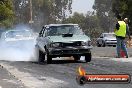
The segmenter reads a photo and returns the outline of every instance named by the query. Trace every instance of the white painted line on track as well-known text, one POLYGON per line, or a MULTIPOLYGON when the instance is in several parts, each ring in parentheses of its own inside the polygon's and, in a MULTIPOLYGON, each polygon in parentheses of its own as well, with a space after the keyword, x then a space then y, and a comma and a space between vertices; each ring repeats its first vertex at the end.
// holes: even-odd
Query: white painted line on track
POLYGON ((132 63, 132 58, 112 58, 110 59, 116 61, 121 62, 127 62, 132 63))

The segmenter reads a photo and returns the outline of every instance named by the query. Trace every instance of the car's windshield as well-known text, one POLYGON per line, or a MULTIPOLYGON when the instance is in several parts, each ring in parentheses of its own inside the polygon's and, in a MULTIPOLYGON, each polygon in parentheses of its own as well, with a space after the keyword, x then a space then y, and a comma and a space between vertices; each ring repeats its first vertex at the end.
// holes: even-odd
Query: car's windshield
POLYGON ((25 37, 30 37, 31 35, 30 31, 20 31, 16 30, 18 31, 10 31, 6 33, 6 38, 12 38, 25 37))
POLYGON ((104 37, 115 37, 115 34, 104 34, 104 37))
POLYGON ((51 26, 48 30, 48 36, 53 36, 65 34, 73 34, 78 35, 79 34, 83 34, 82 30, 77 26, 69 25, 64 25, 62 26, 51 26))

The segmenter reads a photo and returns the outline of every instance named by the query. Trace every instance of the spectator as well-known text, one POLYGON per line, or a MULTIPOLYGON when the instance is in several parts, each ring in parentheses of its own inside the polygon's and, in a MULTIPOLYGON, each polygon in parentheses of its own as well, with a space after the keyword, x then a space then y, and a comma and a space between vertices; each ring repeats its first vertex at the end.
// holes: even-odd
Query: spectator
POLYGON ((125 22, 123 21, 121 16, 119 14, 117 17, 118 22, 116 23, 116 27, 114 31, 116 36, 117 42, 117 57, 119 58, 122 56, 120 55, 121 49, 125 54, 126 58, 128 58, 128 54, 126 46, 125 41, 124 42, 126 35, 126 31, 127 27, 125 26, 127 26, 125 22))

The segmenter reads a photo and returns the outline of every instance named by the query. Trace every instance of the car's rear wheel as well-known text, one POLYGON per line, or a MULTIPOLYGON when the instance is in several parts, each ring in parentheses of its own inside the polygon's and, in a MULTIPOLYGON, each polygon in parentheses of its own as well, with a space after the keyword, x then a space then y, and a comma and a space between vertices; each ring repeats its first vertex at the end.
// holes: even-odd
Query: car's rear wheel
POLYGON ((40 51, 37 45, 35 45, 35 52, 38 63, 43 63, 45 59, 45 55, 40 51))
POLYGON ((51 56, 47 53, 46 55, 45 53, 45 58, 47 58, 47 64, 51 64, 52 62, 52 56, 51 56))
POLYGON ((92 57, 91 52, 86 54, 85 55, 85 60, 86 62, 90 62, 92 57))
POLYGON ((43 63, 45 59, 45 54, 39 50, 39 57, 38 61, 39 63, 43 63))

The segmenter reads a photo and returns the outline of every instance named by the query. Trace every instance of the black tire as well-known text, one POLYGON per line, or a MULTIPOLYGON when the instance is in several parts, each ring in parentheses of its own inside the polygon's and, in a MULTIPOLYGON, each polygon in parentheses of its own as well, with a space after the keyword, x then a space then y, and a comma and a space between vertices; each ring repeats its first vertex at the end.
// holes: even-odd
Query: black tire
POLYGON ((116 47, 116 45, 113 45, 113 47, 116 47))
POLYGON ((97 47, 101 47, 102 46, 98 43, 97 42, 97 47))
POLYGON ((47 64, 51 64, 52 62, 52 57, 51 56, 47 56, 47 64))
POLYGON ((35 45, 35 55, 37 59, 37 61, 39 64, 43 63, 45 59, 45 55, 40 51, 38 45, 35 45))
POLYGON ((45 46, 45 52, 46 50, 45 57, 47 60, 47 64, 51 64, 52 62, 52 56, 49 55, 49 52, 47 48, 45 46))
POLYGON ((38 62, 40 63, 44 62, 45 58, 45 54, 39 50, 39 57, 38 62))
POLYGON ((80 57, 82 56, 76 55, 72 56, 74 57, 74 61, 76 61, 80 60, 80 57))
POLYGON ((45 55, 47 58, 47 64, 51 64, 52 62, 52 57, 50 55, 46 54, 45 55))
POLYGON ((91 52, 86 54, 85 55, 85 60, 86 62, 90 62, 92 57, 91 52))
POLYGON ((104 48, 106 46, 105 42, 103 42, 102 45, 104 48))

